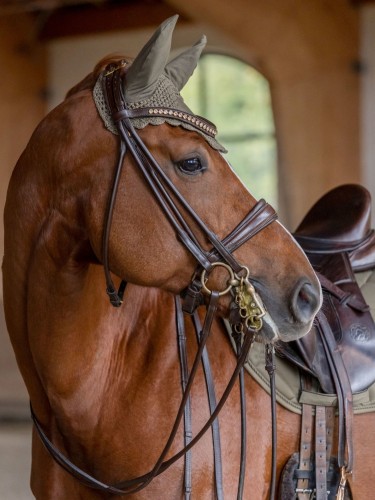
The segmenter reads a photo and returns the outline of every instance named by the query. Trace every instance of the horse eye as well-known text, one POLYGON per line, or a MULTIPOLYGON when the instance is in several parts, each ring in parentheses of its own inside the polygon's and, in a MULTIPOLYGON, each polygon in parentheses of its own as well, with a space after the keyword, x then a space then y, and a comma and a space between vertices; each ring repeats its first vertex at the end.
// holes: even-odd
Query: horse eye
POLYGON ((201 160, 198 156, 193 158, 185 159, 178 162, 177 166, 180 170, 182 172, 189 175, 194 175, 204 171, 207 168, 202 165, 201 160))

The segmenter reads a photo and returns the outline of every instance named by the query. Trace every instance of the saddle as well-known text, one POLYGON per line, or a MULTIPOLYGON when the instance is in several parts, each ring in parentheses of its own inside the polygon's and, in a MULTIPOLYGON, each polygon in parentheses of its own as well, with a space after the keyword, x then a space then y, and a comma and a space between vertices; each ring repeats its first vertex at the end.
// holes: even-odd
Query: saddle
POLYGON ((339 424, 337 458, 331 455, 335 409, 317 406, 313 409, 310 405, 303 404, 302 419, 302 431, 300 452, 293 455, 286 465, 281 482, 279 499, 297 498, 301 500, 312 498, 320 499, 335 498, 350 499, 351 495, 346 483, 347 475, 351 473, 353 457, 352 442, 352 394, 365 390, 375 382, 375 325, 368 306, 356 281, 354 273, 369 270, 375 267, 375 232, 371 227, 371 196, 363 186, 349 184, 335 188, 322 197, 310 210, 293 234, 307 255, 319 278, 323 293, 323 304, 311 331, 303 338, 288 344, 277 345, 277 354, 286 358, 300 368, 302 388, 308 391, 314 387, 315 392, 337 395, 339 424), (315 415, 315 456, 313 452, 312 426, 315 415))
MULTIPOLYGON (((295 237, 307 255, 316 272, 321 283, 323 294, 323 303, 321 312, 326 318, 347 372, 352 392, 356 393, 367 389, 375 380, 375 326, 370 312, 353 273, 375 268, 375 232, 371 227, 371 196, 363 186, 349 184, 335 188, 322 197, 310 210, 294 233, 295 237)), ((278 352, 318 379, 323 393, 335 394, 335 385, 322 340, 313 329, 308 335, 297 341, 279 347, 278 352)), ((318 315, 315 327, 321 331, 323 327, 318 315)))

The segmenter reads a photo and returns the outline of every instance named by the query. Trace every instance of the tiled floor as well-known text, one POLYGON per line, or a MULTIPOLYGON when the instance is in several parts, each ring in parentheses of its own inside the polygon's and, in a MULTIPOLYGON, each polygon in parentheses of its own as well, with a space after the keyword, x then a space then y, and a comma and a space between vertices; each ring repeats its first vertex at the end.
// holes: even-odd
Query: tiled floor
POLYGON ((29 482, 31 455, 31 423, 16 422, 14 423, 0 423, 0 483, 1 487, 0 496, 1 500, 32 500, 34 498, 30 491, 29 482))

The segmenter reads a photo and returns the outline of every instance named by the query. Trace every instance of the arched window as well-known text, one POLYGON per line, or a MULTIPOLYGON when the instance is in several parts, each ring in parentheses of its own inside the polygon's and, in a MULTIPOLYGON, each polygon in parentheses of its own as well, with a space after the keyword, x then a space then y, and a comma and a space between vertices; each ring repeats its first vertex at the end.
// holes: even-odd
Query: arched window
POLYGON ((226 157, 243 182, 256 198, 264 197, 277 209, 277 160, 274 122, 268 81, 257 71, 252 67, 238 59, 225 55, 206 53, 201 58, 197 68, 182 92, 183 97, 189 107, 196 113, 205 117, 214 123, 218 129, 218 139, 228 150, 226 157))

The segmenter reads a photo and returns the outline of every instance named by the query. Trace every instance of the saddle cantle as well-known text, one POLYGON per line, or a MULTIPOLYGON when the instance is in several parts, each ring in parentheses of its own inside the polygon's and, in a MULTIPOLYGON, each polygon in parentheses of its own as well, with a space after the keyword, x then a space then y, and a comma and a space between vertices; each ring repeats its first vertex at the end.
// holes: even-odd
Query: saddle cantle
MULTIPOLYGON (((356 393, 366 389, 375 381, 375 324, 354 275, 354 271, 364 271, 375 267, 375 232, 371 227, 371 196, 365 188, 358 185, 350 184, 335 188, 322 197, 311 209, 293 234, 304 250, 318 275, 322 286, 323 294, 322 312, 326 318, 342 358, 349 379, 352 392, 356 393)), ((311 332, 302 339, 279 347, 278 352, 317 378, 324 393, 332 394, 336 392, 335 385, 321 336, 326 334, 320 331, 320 336, 315 332, 322 329, 318 321, 311 332)))

